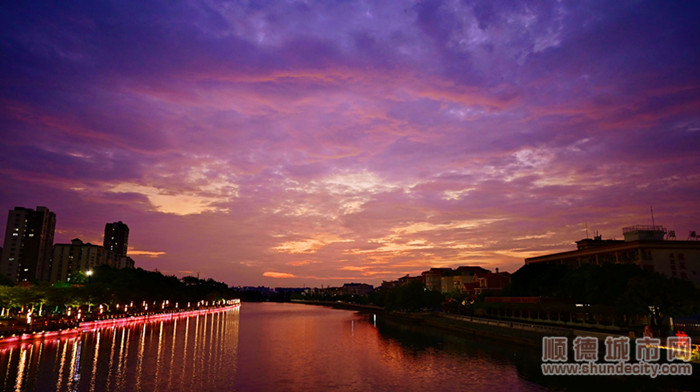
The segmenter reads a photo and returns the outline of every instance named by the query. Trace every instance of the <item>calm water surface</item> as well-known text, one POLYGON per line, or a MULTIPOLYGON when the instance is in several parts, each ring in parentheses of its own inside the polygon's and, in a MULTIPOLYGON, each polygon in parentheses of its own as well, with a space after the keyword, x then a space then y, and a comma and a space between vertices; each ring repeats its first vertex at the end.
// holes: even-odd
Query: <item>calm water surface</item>
MULTIPOLYGON (((388 325, 370 315, 307 305, 267 303, 244 303, 240 310, 164 322, 101 330, 66 339, 0 347, 0 374, 4 375, 0 390, 81 391, 305 391, 313 390, 366 391, 527 391, 585 389, 600 383, 600 379, 545 378, 539 374, 539 351, 477 339, 466 339, 448 335, 420 333, 397 325, 388 325)), ((638 390, 650 385, 645 379, 636 384, 623 384, 622 390, 638 390)), ((620 379, 603 379, 608 386, 619 386, 620 379)))

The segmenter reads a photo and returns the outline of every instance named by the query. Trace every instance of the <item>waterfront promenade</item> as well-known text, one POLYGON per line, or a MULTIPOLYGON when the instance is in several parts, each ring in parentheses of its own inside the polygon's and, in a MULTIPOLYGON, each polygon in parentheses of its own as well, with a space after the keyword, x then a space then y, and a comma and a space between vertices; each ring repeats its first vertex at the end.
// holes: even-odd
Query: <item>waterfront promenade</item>
POLYGON ((0 345, 17 342, 73 335, 99 329, 169 320, 219 312, 240 307, 240 300, 236 299, 213 304, 197 306, 192 308, 164 309, 160 311, 131 313, 112 313, 90 314, 81 321, 75 318, 50 316, 44 319, 40 319, 33 324, 20 327, 16 326, 2 330, 0 334, 0 345))

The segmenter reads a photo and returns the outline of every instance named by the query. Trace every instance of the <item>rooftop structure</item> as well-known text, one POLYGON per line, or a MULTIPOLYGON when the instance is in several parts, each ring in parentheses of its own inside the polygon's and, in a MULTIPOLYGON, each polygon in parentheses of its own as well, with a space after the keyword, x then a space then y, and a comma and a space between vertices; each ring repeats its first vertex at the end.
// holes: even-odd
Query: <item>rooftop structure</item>
POLYGON ((525 259, 525 264, 536 263, 545 263, 578 266, 585 264, 592 264, 601 265, 607 263, 618 263, 635 264, 646 270, 655 271, 670 277, 688 280, 700 287, 700 241, 682 241, 665 239, 668 230, 661 226, 639 226, 623 227, 624 240, 603 240, 600 235, 590 239, 584 239, 576 242, 577 250, 529 258, 525 259))

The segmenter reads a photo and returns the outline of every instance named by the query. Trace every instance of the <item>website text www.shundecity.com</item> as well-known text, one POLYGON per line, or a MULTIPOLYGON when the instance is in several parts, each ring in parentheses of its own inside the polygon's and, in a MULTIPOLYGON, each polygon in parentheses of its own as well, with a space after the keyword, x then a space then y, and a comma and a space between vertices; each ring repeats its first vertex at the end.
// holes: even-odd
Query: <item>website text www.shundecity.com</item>
POLYGON ((542 361, 541 368, 543 375, 598 376, 617 375, 647 376, 654 378, 661 376, 690 376, 693 372, 692 364, 688 363, 693 353, 693 347, 690 337, 686 336, 667 337, 665 346, 661 344, 661 339, 648 337, 635 339, 634 354, 636 362, 630 362, 631 357, 630 348, 630 338, 608 336, 605 340, 605 351, 604 362, 597 362, 599 358, 599 342, 597 337, 578 337, 573 340, 572 348, 575 362, 569 362, 568 337, 544 337, 542 341, 542 361), (666 359, 669 363, 659 363, 662 349, 666 350, 666 359))
POLYGON ((589 375, 593 376, 618 375, 648 376, 654 378, 658 376, 677 375, 692 375, 692 365, 687 363, 649 363, 645 362, 631 363, 622 362, 612 363, 601 363, 587 362, 585 363, 568 363, 564 364, 556 363, 543 363, 541 367, 544 375, 589 375))

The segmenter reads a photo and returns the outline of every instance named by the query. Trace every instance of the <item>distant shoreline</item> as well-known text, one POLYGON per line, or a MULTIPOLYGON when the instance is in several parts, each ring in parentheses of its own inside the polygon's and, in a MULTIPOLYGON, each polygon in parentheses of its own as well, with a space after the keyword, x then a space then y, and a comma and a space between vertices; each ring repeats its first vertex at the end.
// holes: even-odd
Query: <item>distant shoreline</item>
MULTIPOLYGON (((617 331, 594 331, 561 326, 486 318, 481 317, 432 312, 403 312, 387 311, 380 306, 354 304, 341 302, 323 301, 293 300, 293 303, 321 306, 328 306, 333 308, 380 314, 383 319, 392 324, 404 326, 423 327, 451 332, 460 336, 484 337, 508 343, 514 343, 534 348, 542 348, 542 337, 557 336, 562 336, 572 340, 579 336, 584 337, 596 337, 602 344, 608 336, 628 336, 617 331)), ((695 361, 691 361, 695 365, 699 364, 695 361)))
POLYGON ((542 337, 549 336, 565 336, 572 339, 578 336, 593 336, 602 341, 608 336, 626 336, 617 331, 594 331, 529 322, 493 319, 475 316, 465 316, 445 313, 425 312, 417 312, 411 313, 388 311, 379 306, 354 304, 341 302, 325 301, 294 300, 291 302, 312 305, 330 306, 334 308, 367 312, 375 312, 380 314, 388 321, 398 322, 424 326, 474 336, 481 336, 504 341, 521 344, 533 347, 541 347, 542 337))

